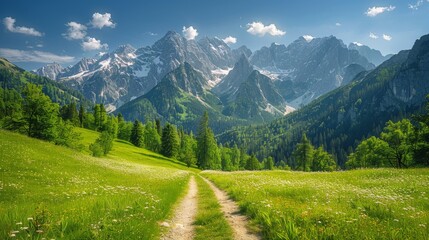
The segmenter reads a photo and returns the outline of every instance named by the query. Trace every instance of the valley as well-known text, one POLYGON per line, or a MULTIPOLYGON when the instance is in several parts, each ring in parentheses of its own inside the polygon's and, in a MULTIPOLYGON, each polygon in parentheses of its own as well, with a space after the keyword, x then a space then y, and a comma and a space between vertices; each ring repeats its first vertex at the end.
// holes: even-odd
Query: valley
MULTIPOLYGON (((187 168, 183 164, 121 141, 115 141, 112 153, 103 158, 89 157, 86 152, 78 153, 69 149, 1 130, 0 134, 1 174, 0 215, 1 239, 28 238, 58 238, 75 239, 90 238, 103 239, 107 238, 122 239, 158 239, 170 229, 182 229, 185 222, 170 220, 177 205, 188 190, 188 182, 190 178, 196 179, 198 188, 197 215, 190 219, 191 236, 197 239, 241 239, 234 236, 237 226, 226 221, 221 210, 223 203, 218 201, 211 189, 199 176, 205 177, 227 192, 229 197, 238 204, 246 219, 244 232, 257 233, 256 238, 273 239, 306 239, 330 237, 383 238, 424 239, 428 237, 427 225, 429 218, 427 189, 429 185, 429 173, 427 169, 410 169, 406 170, 386 169, 360 170, 329 173, 304 173, 284 171, 228 172, 201 171, 187 168), (363 234, 359 229, 367 229, 363 234)), ((83 143, 88 144, 96 138, 97 133, 82 129, 83 143)), ((178 238, 165 235, 162 239, 178 238)), ((233 217, 237 219, 236 210, 232 211, 233 217)))
POLYGON ((39 1, 5 1, 0 11, 0 239, 53 240, 57 239, 232 240, 389 239, 429 240, 429 23, 427 19, 429 1, 315 1, 172 1, 39 1))

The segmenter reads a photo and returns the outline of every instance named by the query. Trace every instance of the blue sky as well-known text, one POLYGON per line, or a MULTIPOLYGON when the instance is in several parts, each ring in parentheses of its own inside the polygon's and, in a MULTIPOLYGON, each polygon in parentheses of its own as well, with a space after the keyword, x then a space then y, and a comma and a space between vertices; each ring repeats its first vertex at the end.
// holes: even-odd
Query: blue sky
POLYGON ((111 51, 120 45, 128 43, 136 47, 151 45, 169 30, 181 33, 184 27, 198 31, 189 31, 187 37, 199 39, 205 36, 224 38, 231 36, 229 45, 233 48, 245 45, 254 51, 273 42, 288 44, 304 35, 319 37, 333 35, 341 39, 347 44, 351 42, 358 42, 379 50, 384 54, 393 53, 410 48, 416 39, 429 32, 429 0, 365 0, 355 1, 333 0, 302 0, 298 1, 274 0, 256 1, 252 0, 182 1, 165 0, 147 1, 80 0, 68 1, 45 1, 15 0, 2 3, 0 11, 1 24, 0 29, 0 56, 8 57, 19 66, 29 69, 34 69, 54 60, 66 66, 74 63, 83 57, 91 57, 100 52, 111 51), (235 37, 237 43, 232 43, 235 37))

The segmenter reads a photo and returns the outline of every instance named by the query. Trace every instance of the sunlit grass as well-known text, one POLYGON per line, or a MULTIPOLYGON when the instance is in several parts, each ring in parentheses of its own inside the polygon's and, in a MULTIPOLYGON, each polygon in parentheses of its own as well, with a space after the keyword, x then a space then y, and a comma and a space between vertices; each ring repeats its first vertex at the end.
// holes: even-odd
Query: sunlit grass
MULTIPOLYGON (((69 149, 26 137, 21 135, 0 130, 0 239, 16 238, 21 239, 63 238, 68 239, 157 239, 159 235, 159 222, 167 217, 173 205, 186 187, 189 176, 186 167, 143 149, 139 149, 124 142, 115 141, 112 154, 104 158, 92 158, 88 152, 79 153, 69 149)), ((84 142, 86 146, 97 137, 97 133, 80 129, 84 136, 84 142)))
POLYGON ((429 169, 413 169, 407 170, 385 169, 376 170, 360 170, 344 172, 324 173, 308 173, 277 171, 224 173, 218 172, 203 172, 202 175, 212 180, 237 200, 243 211, 259 224, 266 239, 417 239, 429 239, 429 169))

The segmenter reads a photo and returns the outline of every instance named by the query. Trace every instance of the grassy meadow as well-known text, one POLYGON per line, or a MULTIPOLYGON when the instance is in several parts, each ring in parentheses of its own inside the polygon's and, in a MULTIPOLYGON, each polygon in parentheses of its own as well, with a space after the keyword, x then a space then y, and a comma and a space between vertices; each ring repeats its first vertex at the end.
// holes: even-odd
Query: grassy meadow
MULTIPOLYGON (((89 155, 89 150, 79 153, 73 150, 10 132, 0 130, 0 239, 148 239, 155 239, 159 237, 159 222, 169 217, 171 207, 183 193, 190 175, 186 167, 152 152, 135 147, 126 142, 115 141, 112 153, 105 158, 94 158, 89 155)), ((86 147, 97 138, 98 133, 80 129, 86 147)))
POLYGON ((264 238, 269 239, 429 239, 429 169, 411 169, 407 170, 387 169, 378 169, 374 170, 361 170, 327 173, 313 173, 278 171, 240 172, 222 172, 206 171, 201 174, 210 179, 219 187, 224 189, 238 202, 244 213, 251 217, 254 223, 260 226, 264 238))

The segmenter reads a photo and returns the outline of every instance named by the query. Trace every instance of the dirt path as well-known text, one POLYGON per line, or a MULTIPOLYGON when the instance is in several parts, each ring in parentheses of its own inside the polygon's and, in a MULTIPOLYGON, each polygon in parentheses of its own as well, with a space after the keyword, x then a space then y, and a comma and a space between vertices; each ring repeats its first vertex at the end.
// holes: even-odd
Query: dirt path
POLYGON ((189 182, 189 189, 187 194, 182 201, 175 211, 174 215, 171 221, 162 223, 162 225, 171 228, 168 232, 161 237, 161 239, 166 240, 186 240, 193 239, 194 235, 194 228, 193 224, 197 210, 197 194, 198 190, 196 182, 193 175, 189 182))
POLYGON ((207 179, 203 178, 209 185, 212 189, 216 196, 221 206, 222 211, 224 214, 234 233, 234 239, 239 240, 253 240, 262 239, 256 234, 252 233, 248 231, 246 227, 248 223, 247 217, 241 214, 240 213, 238 205, 234 201, 230 199, 226 192, 223 191, 218 188, 211 182, 207 179))

